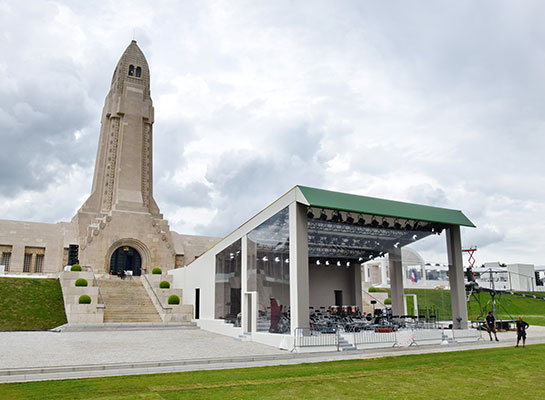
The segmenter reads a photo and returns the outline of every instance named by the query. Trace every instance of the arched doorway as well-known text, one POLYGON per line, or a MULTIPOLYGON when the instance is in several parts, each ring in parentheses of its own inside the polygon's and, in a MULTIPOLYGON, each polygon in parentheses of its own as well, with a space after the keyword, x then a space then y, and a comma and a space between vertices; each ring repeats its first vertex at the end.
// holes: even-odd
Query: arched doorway
POLYGON ((110 273, 116 275, 121 273, 121 271, 132 271, 132 275, 138 276, 141 275, 142 264, 142 260, 140 255, 138 251, 132 247, 128 246, 121 246, 114 251, 111 257, 110 262, 110 273))

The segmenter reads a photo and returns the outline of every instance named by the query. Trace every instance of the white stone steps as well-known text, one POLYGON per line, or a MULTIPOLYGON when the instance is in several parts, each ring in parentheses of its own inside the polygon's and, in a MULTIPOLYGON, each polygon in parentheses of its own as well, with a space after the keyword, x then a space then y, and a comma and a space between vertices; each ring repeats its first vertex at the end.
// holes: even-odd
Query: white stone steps
POLYGON ((139 322, 162 322, 161 318, 141 282, 139 278, 122 280, 110 277, 106 279, 98 279, 98 283, 105 306, 104 315, 104 322, 120 322, 124 323, 139 322))

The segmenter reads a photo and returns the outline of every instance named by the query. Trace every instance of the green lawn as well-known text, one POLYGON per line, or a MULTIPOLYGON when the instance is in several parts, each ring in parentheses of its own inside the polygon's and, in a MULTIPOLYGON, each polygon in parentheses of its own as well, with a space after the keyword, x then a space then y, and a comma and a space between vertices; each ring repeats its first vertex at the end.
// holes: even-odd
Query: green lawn
POLYGON ((37 279, 15 278, 6 278, 2 277, 0 280, 0 330, 41 330, 50 329, 63 324, 67 322, 64 309, 63 297, 59 281, 55 279, 37 279))
POLYGON ((545 399, 545 381, 543 377, 542 366, 545 355, 545 345, 539 344, 521 348, 498 348, 446 353, 414 355, 363 360, 353 360, 294 365, 224 370, 200 371, 166 374, 9 384, 0 384, 0 398, 13 400, 20 399, 136 399, 254 399, 265 398, 288 399, 426 399, 435 398, 448 399, 481 398, 493 399, 510 398, 522 392, 525 399, 545 399))
MULTIPOLYGON (((497 305, 497 319, 511 319, 510 315, 515 319, 522 315, 530 325, 538 325, 545 326, 545 300, 528 298, 507 294, 502 294, 496 297, 497 305)), ((432 289, 405 289, 405 293, 412 293, 417 295, 419 313, 423 315, 433 313, 437 316, 439 320, 447 320, 452 318, 451 311, 450 291, 446 290, 432 289)), ((471 297, 468 307, 468 316, 470 320, 475 320, 480 314, 483 308, 485 308, 485 314, 479 319, 484 319, 488 311, 492 311, 492 299, 489 293, 483 292, 476 295, 481 304, 479 304, 474 297, 471 297)), ((411 297, 407 297, 408 312, 411 316, 414 312, 413 301, 411 297)), ((545 293, 540 293, 536 292, 535 295, 540 296, 545 296, 545 293)), ((376 289, 380 291, 386 291, 390 293, 389 289, 376 289)))
MULTIPOLYGON (((496 298, 497 319, 510 319, 511 315, 515 320, 521 315, 529 324, 545 326, 545 301, 531 298, 526 298, 508 294, 503 294, 496 298)), ((488 311, 492 311, 492 299, 489 293, 480 293, 476 295, 479 299, 483 308, 485 305, 488 311)), ((479 305, 473 297, 469 304, 468 313, 470 319, 474 319, 479 315, 480 309, 479 305)), ((538 296, 543 296, 543 293, 534 293, 538 296)))

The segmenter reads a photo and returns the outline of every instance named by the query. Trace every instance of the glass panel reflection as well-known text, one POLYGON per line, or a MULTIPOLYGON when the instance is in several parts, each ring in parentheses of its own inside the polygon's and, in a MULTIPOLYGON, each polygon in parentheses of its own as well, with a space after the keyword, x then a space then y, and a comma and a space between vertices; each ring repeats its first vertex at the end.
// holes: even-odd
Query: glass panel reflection
POLYGON ((241 299, 241 241, 240 239, 216 255, 215 293, 215 319, 224 319, 236 325, 234 326, 240 326, 241 299))
POLYGON ((257 292, 258 319, 257 324, 258 331, 268 331, 274 333, 288 333, 290 328, 289 323, 290 285, 289 278, 289 213, 287 207, 256 228, 248 234, 248 290, 257 292))

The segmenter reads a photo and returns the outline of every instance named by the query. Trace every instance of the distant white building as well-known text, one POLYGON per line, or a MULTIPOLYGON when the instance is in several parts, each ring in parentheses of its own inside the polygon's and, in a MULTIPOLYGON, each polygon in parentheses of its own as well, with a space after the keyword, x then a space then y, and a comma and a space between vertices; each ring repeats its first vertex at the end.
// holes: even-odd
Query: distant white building
MULTIPOLYGON (((402 267, 403 271, 404 287, 409 288, 437 288, 435 287, 449 288, 448 266, 443 264, 435 263, 427 263, 417 251, 409 247, 402 247, 402 267)), ((384 257, 370 261, 364 264, 362 273, 364 285, 364 289, 371 286, 376 287, 390 287, 389 259, 387 253, 384 257)))

